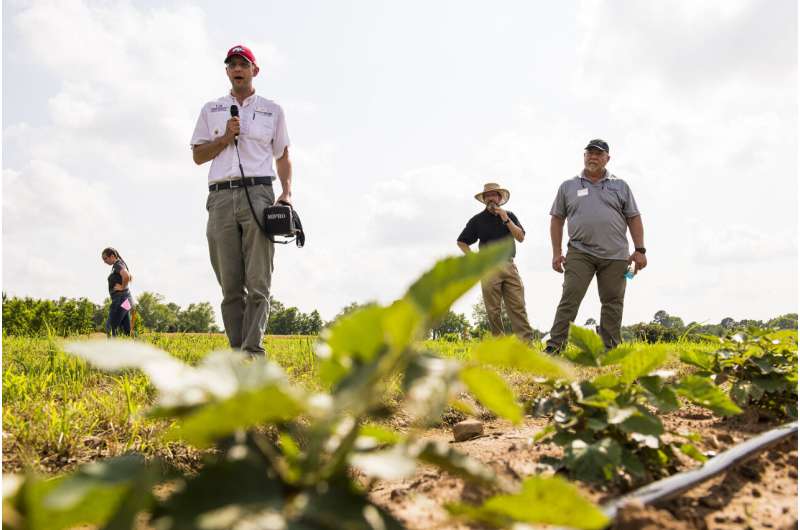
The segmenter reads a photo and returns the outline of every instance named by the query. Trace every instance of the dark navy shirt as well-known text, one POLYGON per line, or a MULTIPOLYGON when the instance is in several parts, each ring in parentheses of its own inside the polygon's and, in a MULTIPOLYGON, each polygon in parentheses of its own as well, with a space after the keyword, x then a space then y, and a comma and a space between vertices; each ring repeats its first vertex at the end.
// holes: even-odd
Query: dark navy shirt
POLYGON ((119 258, 112 266, 112 271, 108 278, 108 286, 110 295, 115 295, 126 294, 130 292, 127 288, 122 291, 115 291, 113 287, 117 284, 123 284, 122 276, 120 272, 124 267, 127 271, 127 265, 119 258))
MULTIPOLYGON (((474 216, 468 221, 466 226, 458 237, 457 241, 470 245, 479 240, 479 249, 489 243, 508 237, 513 237, 507 225, 503 223, 499 215, 494 215, 486 209, 474 216)), ((524 229, 513 212, 506 210, 508 216, 514 224, 524 231, 524 229)), ((514 244, 511 256, 513 258, 516 252, 515 243, 514 244)))

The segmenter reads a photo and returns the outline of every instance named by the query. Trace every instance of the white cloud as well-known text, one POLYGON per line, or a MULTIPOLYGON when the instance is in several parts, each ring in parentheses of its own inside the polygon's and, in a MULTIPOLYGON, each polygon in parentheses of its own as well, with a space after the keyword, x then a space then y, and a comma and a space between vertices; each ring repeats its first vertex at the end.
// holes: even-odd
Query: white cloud
MULTIPOLYGON (((349 301, 391 300, 440 256, 458 253, 454 241, 469 217, 481 208, 472 197, 486 181, 497 181, 513 191, 509 208, 518 215, 529 235, 517 252, 533 325, 548 328, 560 294, 561 277, 550 271, 549 209, 559 183, 580 171, 582 148, 590 137, 603 136, 612 144, 612 170, 631 184, 644 217, 650 267, 629 286, 625 322, 649 319, 658 308, 691 320, 725 315, 762 317, 796 308, 797 98, 796 5, 792 2, 731 1, 654 3, 631 0, 581 3, 578 26, 558 27, 558 35, 574 35, 580 53, 548 46, 556 35, 520 29, 517 12, 497 13, 504 32, 520 40, 486 41, 479 53, 501 59, 485 68, 460 56, 462 34, 431 20, 435 35, 420 30, 413 57, 371 35, 365 61, 360 36, 313 32, 303 39, 278 39, 278 30, 251 38, 239 20, 217 20, 189 3, 154 8, 124 1, 44 0, 12 4, 5 14, 14 37, 3 53, 8 68, 25 65, 26 75, 4 80, 16 95, 46 85, 46 95, 24 102, 31 106, 29 123, 6 123, 4 130, 4 287, 22 295, 103 297, 106 268, 96 256, 109 243, 120 249, 137 275, 135 289, 156 291, 182 305, 204 299, 218 306, 219 292, 206 253, 204 200, 207 168, 193 165, 187 143, 202 103, 228 90, 221 59, 225 49, 242 39, 255 51, 263 71, 256 80, 257 89, 276 87, 289 119, 295 173, 294 198, 310 237, 306 249, 279 247, 273 289, 279 300, 307 311, 317 307, 328 319, 349 301), (348 55, 331 63, 331 49, 319 54, 320 47, 338 37, 348 38, 348 55), (513 47, 539 46, 517 66, 513 47), (532 73, 506 79, 498 65, 532 73), (444 77, 474 82, 474 86, 457 86, 444 77)), ((304 20, 305 8, 266 13, 290 26, 304 20)), ((578 320, 600 315, 594 288, 590 289, 578 320)), ((350 13, 353 30, 370 26, 369 10, 350 13)), ((468 313, 478 294, 476 289, 455 307, 468 313)), ((263 7, 244 6, 256 17, 266 15, 263 7)))

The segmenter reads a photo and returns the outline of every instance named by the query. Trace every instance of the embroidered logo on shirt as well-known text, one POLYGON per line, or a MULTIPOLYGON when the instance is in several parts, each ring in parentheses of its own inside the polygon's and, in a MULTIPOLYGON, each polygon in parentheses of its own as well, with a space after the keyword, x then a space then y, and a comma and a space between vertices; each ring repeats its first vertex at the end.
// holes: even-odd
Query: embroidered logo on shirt
POLYGON ((215 104, 210 110, 210 112, 214 112, 227 111, 228 107, 224 105, 220 104, 215 104))

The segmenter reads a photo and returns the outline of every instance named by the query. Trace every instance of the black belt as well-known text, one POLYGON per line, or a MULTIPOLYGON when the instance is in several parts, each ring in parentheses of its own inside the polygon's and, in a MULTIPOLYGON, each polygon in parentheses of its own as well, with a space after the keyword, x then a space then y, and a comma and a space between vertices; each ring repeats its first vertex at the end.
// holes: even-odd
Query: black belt
POLYGON ((246 177, 243 179, 239 178, 239 179, 220 182, 209 185, 209 191, 218 191, 239 188, 243 187, 245 182, 248 186, 259 185, 267 185, 271 186, 272 184, 273 177, 246 177))

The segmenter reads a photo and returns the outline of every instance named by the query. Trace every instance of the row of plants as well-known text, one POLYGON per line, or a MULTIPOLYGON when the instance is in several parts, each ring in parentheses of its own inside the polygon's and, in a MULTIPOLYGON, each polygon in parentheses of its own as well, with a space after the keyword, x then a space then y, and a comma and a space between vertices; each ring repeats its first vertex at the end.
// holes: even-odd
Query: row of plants
MULTIPOLYGON (((418 434, 450 405, 467 408, 457 400, 460 391, 467 387, 487 408, 506 414, 519 407, 499 375, 476 362, 461 363, 436 357, 419 346, 430 328, 462 294, 509 257, 511 246, 506 243, 469 256, 443 260, 411 286, 405 297, 388 306, 371 306, 346 316, 325 333, 319 349, 319 374, 328 390, 314 393, 290 384, 279 366, 265 359, 248 362, 231 352, 216 352, 192 367, 149 345, 133 342, 104 342, 82 341, 69 344, 66 349, 101 369, 115 371, 134 368, 144 372, 158 391, 158 399, 148 416, 176 420, 163 436, 202 448, 214 448, 198 473, 186 476, 162 463, 131 455, 90 464, 73 473, 50 480, 31 475, 4 478, 4 528, 59 529, 85 522, 107 528, 132 528, 140 511, 148 512, 151 522, 159 528, 403 528, 401 523, 367 497, 367 488, 355 480, 350 468, 357 468, 371 480, 411 474, 418 464, 431 464, 484 487, 488 498, 479 506, 452 506, 453 516, 505 526, 514 521, 540 522, 598 529, 606 523, 605 515, 560 478, 531 477, 520 486, 506 483, 487 467, 444 444, 423 440, 418 434), (388 413, 382 399, 384 387, 401 377, 405 409, 413 415, 413 428, 403 434, 376 424, 388 413), (171 480, 175 491, 165 499, 155 498, 152 488, 171 480)), ((529 349, 515 341, 499 342, 488 360, 552 378, 570 376, 559 363, 529 349)))
POLYGON ((682 398, 724 416, 740 413, 740 406, 769 406, 790 415, 791 381, 796 389, 796 344, 789 339, 771 339, 767 334, 729 338, 713 354, 699 348, 681 356, 698 371, 682 376, 661 369, 668 357, 664 349, 624 345, 606 353, 597 334, 573 326, 566 360, 550 358, 511 337, 488 339, 476 344, 461 360, 434 355, 422 341, 455 301, 508 256, 509 245, 499 245, 471 255, 443 260, 411 286, 405 297, 388 306, 373 305, 344 316, 322 335, 315 362, 322 388, 312 390, 292 384, 278 365, 266 360, 247 362, 231 353, 216 352, 191 367, 156 348, 138 343, 98 343, 87 341, 71 343, 66 349, 101 369, 115 371, 137 369, 147 375, 158 392, 157 402, 147 416, 173 422, 163 437, 211 450, 198 474, 188 476, 160 461, 130 455, 86 465, 74 473, 48 480, 32 474, 3 478, 12 484, 4 498, 4 526, 11 528, 66 528, 79 522, 128 529, 143 510, 158 528, 403 528, 401 523, 366 496, 373 480, 409 477, 420 464, 433 465, 481 486, 484 496, 479 504, 455 504, 447 507, 454 518, 506 528, 515 522, 556 524, 580 528, 602 528, 608 521, 601 511, 561 478, 534 476, 516 484, 449 446, 419 437, 450 408, 474 414, 463 393, 468 392, 496 415, 520 424, 526 409, 498 371, 510 370, 535 375, 548 391, 526 408, 553 421, 538 437, 564 446, 564 457, 553 463, 581 481, 647 480, 674 471, 679 452, 701 461, 705 458, 695 446, 698 435, 666 432, 658 414, 678 409, 682 398), (402 407, 412 418, 409 431, 400 433, 380 423, 392 412, 382 397, 400 379, 402 407), (602 374, 580 382, 575 375, 582 366, 601 368, 602 374), (153 487, 170 481, 175 491, 165 499, 153 496, 153 487), (366 484, 355 480, 352 468, 367 478, 366 484))

